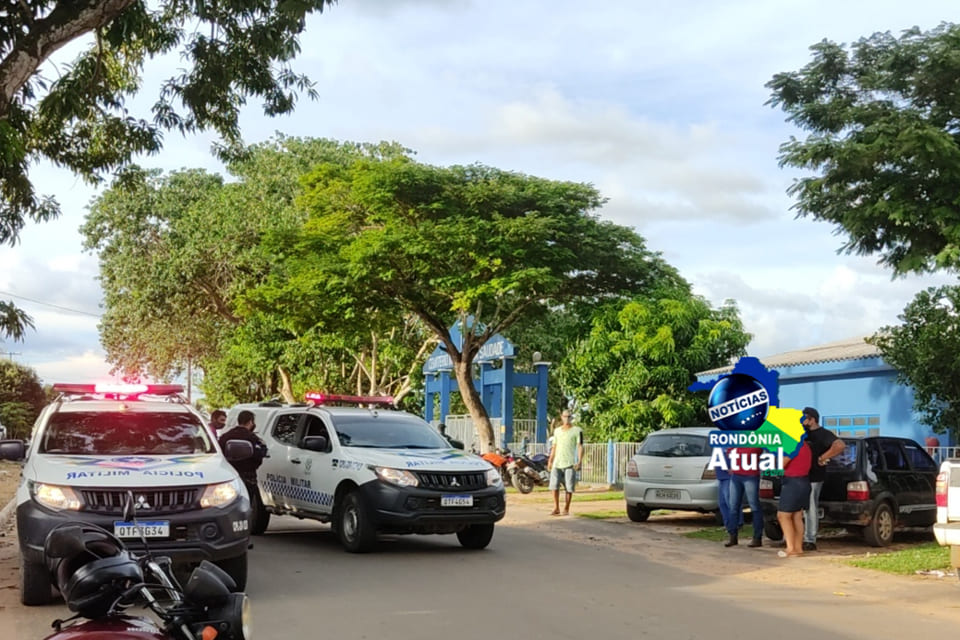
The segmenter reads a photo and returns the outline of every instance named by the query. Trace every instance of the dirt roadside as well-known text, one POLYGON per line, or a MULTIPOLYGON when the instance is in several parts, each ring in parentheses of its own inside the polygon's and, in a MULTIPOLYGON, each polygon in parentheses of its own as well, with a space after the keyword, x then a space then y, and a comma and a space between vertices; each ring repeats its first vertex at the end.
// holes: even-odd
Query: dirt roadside
MULTIPOLYGON (((18 577, 19 573, 19 559, 17 550, 14 519, 12 518, 0 531, 0 613, 7 608, 19 605, 18 577)), ((0 460, 0 510, 13 498, 20 479, 20 464, 0 460)))

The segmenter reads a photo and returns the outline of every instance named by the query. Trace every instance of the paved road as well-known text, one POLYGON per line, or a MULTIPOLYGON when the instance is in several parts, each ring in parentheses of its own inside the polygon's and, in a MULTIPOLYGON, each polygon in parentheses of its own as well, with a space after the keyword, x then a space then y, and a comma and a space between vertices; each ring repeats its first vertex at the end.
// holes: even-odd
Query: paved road
MULTIPOLYGON (((928 637, 954 631, 941 620, 905 614, 895 607, 837 597, 830 592, 761 583, 746 575, 719 578, 662 564, 638 554, 550 535, 531 526, 501 526, 489 550, 477 552, 462 551, 454 537, 399 537, 386 539, 377 553, 354 555, 343 552, 325 526, 283 518, 276 519, 268 535, 258 539, 252 557, 249 593, 254 603, 255 638, 259 640, 312 638, 418 640, 455 638, 459 640, 524 639, 647 638, 677 640, 691 638, 795 639, 928 637)), ((17 607, 0 612, 0 639, 37 640, 46 636, 50 619, 67 614, 63 606, 28 609, 17 607)), ((590 521, 570 522, 578 528, 614 526, 590 521)))

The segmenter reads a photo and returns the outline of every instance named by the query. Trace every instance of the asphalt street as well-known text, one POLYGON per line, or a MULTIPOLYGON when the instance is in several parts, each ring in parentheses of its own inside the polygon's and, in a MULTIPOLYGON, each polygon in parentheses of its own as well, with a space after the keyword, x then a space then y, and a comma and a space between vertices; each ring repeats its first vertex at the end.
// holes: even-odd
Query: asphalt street
MULTIPOLYGON (((519 638, 765 638, 803 639, 824 638, 928 637, 944 631, 943 620, 906 615, 897 608, 834 598, 832 594, 755 582, 744 576, 712 577, 614 548, 560 538, 523 524, 499 527, 490 548, 479 552, 464 551, 452 536, 385 538, 376 552, 358 556, 342 551, 326 526, 279 517, 252 550, 249 593, 254 607, 255 639, 329 638, 413 640, 450 638, 488 640, 492 637, 519 638)), ((0 638, 23 640, 46 637, 51 619, 69 615, 62 605, 37 608, 14 607, 0 613, 0 638)), ((603 525, 587 521, 576 526, 603 525)))

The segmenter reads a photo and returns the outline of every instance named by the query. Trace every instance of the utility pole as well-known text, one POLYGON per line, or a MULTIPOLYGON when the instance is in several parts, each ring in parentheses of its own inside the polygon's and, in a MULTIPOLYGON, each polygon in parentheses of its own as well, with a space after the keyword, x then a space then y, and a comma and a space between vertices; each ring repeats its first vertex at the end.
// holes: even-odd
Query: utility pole
POLYGON ((188 355, 187 362, 187 394, 188 404, 192 404, 192 357, 188 355))
POLYGON ((10 361, 13 362, 13 356, 23 355, 22 354, 21 352, 12 352, 6 351, 8 352, 0 352, 1 353, 8 356, 10 361))

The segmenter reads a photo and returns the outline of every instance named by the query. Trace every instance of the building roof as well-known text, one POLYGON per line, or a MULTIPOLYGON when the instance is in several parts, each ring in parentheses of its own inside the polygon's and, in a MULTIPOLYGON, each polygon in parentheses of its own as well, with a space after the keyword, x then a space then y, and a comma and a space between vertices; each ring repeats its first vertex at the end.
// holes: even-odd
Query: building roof
MULTIPOLYGON (((768 367, 778 367, 860 359, 880 356, 880 351, 876 346, 866 343, 864 339, 870 336, 857 336, 857 337, 760 358, 761 363, 768 367)), ((732 365, 700 372, 696 375, 707 375, 725 373, 732 371, 732 365)))

